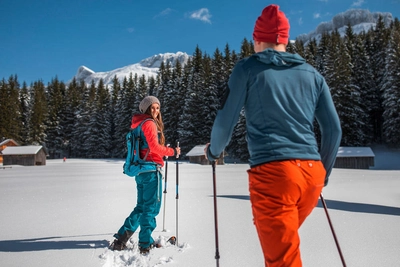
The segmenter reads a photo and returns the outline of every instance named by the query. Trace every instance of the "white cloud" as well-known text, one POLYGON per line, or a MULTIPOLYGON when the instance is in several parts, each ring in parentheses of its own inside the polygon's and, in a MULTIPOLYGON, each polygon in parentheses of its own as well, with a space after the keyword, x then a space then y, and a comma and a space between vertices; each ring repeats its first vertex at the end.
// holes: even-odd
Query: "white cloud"
POLYGON ((174 11, 174 10, 170 8, 167 8, 165 9, 158 14, 154 16, 154 18, 166 16, 170 14, 170 13, 174 11))
POLYGON ((132 33, 136 30, 132 27, 128 28, 127 27, 127 31, 130 33, 132 33))
POLYGON ((208 9, 206 8, 202 8, 198 10, 191 13, 189 17, 193 19, 200 20, 204 22, 212 24, 211 23, 211 19, 210 21, 211 15, 208 9))
POLYGON ((320 12, 316 12, 313 14, 313 18, 316 19, 322 19, 323 17, 327 17, 331 16, 331 13, 327 12, 328 13, 321 14, 320 12))
POLYGON ((353 2, 352 6, 355 7, 359 7, 363 5, 364 4, 364 0, 358 0, 354 2, 353 2))
POLYGON ((303 24, 303 20, 301 16, 298 20, 298 24, 301 25, 303 24))

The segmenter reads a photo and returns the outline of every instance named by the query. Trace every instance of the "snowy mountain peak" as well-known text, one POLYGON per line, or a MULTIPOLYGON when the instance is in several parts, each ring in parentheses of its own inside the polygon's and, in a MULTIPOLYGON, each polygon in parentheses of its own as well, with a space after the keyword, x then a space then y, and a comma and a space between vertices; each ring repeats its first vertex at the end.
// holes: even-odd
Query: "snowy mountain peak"
POLYGON ((177 61, 178 61, 182 64, 186 64, 189 58, 189 55, 185 53, 181 52, 176 52, 178 53, 167 53, 155 55, 151 57, 144 59, 138 63, 142 66, 150 68, 158 68, 161 66, 161 62, 162 62, 166 65, 169 63, 171 67, 174 67, 177 61))
POLYGON ((79 67, 77 73, 74 77, 79 81, 83 80, 87 84, 91 84, 93 80, 96 85, 102 78, 105 85, 112 85, 112 81, 115 75, 121 84, 125 77, 129 78, 131 72, 134 77, 136 73, 140 78, 143 74, 147 79, 151 76, 156 77, 160 66, 163 61, 165 65, 169 63, 172 68, 173 68, 178 60, 184 67, 190 57, 187 53, 181 52, 175 53, 167 53, 155 55, 151 57, 144 59, 137 63, 120 68, 109 71, 103 72, 96 72, 84 66, 79 67))
POLYGON ((88 68, 84 66, 80 66, 82 67, 79 67, 77 73, 75 77, 78 80, 82 80, 82 79, 84 80, 95 72, 88 68))
POLYGON ((320 23, 315 30, 307 34, 302 34, 296 38, 300 40, 307 44, 310 40, 314 39, 318 42, 321 38, 323 33, 329 33, 337 29, 341 36, 344 36, 346 29, 349 24, 353 27, 353 32, 357 34, 375 27, 378 20, 379 16, 382 16, 384 24, 388 27, 393 20, 392 14, 387 12, 378 12, 372 13, 368 10, 362 9, 351 9, 344 12, 338 14, 333 17, 332 21, 320 23))

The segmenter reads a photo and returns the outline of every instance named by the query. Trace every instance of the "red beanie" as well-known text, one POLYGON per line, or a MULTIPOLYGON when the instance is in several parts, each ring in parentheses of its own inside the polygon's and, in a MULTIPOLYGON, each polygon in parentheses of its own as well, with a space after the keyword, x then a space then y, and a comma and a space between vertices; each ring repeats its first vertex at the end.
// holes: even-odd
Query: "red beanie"
POLYGON ((270 5, 263 9, 261 16, 259 16, 255 24, 253 35, 253 40, 264 42, 278 44, 288 44, 289 34, 289 30, 290 26, 288 20, 283 12, 279 10, 279 6, 275 5, 270 5))

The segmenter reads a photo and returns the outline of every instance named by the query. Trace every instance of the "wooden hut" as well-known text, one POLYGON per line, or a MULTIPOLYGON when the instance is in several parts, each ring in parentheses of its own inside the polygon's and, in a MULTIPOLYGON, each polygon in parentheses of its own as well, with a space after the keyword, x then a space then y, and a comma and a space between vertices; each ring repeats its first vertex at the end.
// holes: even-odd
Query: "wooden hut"
POLYGON ((7 147, 15 146, 19 146, 19 144, 15 141, 12 139, 7 139, 1 142, 0 143, 0 163, 3 163, 3 156, 2 151, 7 147))
MULTIPOLYGON (((203 165, 210 165, 210 164, 209 160, 205 158, 204 151, 206 145, 197 145, 189 151, 189 152, 185 155, 189 157, 189 162, 191 163, 195 163, 203 165)), ((223 165, 224 163, 224 152, 219 159, 217 161, 217 165, 223 165)))
POLYGON ((373 152, 370 147, 339 147, 334 168, 340 168, 363 169, 369 169, 369 167, 374 166, 374 158, 375 156, 373 152))
POLYGON ((2 151, 3 155, 3 166, 10 165, 20 165, 27 166, 42 165, 46 165, 46 154, 44 148, 41 146, 16 146, 14 147, 7 147, 2 151))

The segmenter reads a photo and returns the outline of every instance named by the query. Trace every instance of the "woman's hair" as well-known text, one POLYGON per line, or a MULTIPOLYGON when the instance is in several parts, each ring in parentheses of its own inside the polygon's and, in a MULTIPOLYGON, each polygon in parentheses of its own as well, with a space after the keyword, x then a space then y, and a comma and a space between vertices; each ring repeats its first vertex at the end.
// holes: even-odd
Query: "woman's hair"
MULTIPOLYGON (((156 118, 153 118, 156 124, 158 133, 159 133, 159 143, 162 145, 166 144, 165 143, 165 137, 163 132, 164 130, 164 125, 162 119, 161 111, 160 111, 157 116, 156 118)), ((149 106, 145 113, 151 116, 152 116, 151 111, 151 106, 149 106)))

